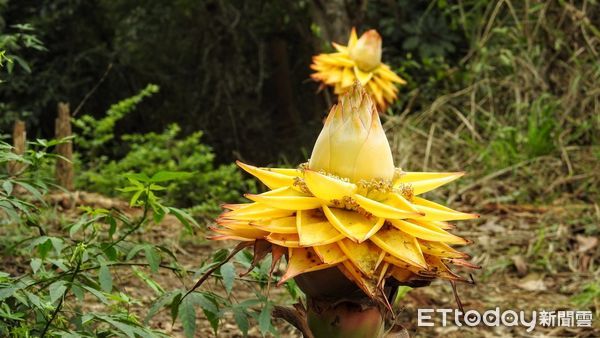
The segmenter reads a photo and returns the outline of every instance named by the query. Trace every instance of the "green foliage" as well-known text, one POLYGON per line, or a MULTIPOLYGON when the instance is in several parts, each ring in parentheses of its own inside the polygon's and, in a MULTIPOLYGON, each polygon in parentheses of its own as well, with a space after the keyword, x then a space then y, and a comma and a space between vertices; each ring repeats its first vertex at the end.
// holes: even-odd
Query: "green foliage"
POLYGON ((576 305, 580 307, 586 307, 596 304, 600 302, 600 283, 596 281, 586 284, 583 288, 580 293, 572 297, 572 302, 576 305))
POLYGON ((15 64, 27 73, 31 73, 32 71, 28 62, 22 58, 21 54, 27 49, 31 49, 39 51, 45 51, 46 49, 43 44, 37 36, 34 28, 29 24, 16 24, 11 27, 11 32, 0 34, 0 48, 3 52, 1 60, 6 61, 6 70, 9 75, 13 73, 15 64))
POLYGON ((497 129, 489 145, 483 151, 481 156, 485 163, 489 165, 491 169, 497 168, 501 168, 533 158, 550 154, 557 149, 555 143, 556 117, 554 116, 557 106, 557 99, 544 95, 533 102, 529 112, 526 117, 526 121, 520 126, 504 126, 497 129))
POLYGON ((450 170, 449 166, 470 172, 464 183, 491 175, 489 181, 470 187, 470 194, 483 193, 472 199, 484 203, 493 201, 529 203, 548 202, 560 194, 586 191, 577 196, 587 202, 597 200, 599 190, 591 172, 595 171, 594 150, 600 142, 596 102, 600 96, 592 88, 600 86, 596 45, 589 42, 600 38, 597 22, 598 4, 594 3, 589 7, 562 2, 533 1, 530 5, 520 1, 492 2, 470 0, 461 2, 437 1, 410 4, 401 14, 391 14, 377 6, 378 21, 384 29, 384 45, 391 42, 393 47, 387 49, 390 61, 408 82, 386 127, 395 140, 395 151, 402 167, 420 169, 427 163, 427 170, 450 170), (388 28, 404 24, 442 38, 441 46, 451 44, 453 48, 424 53, 394 49, 405 42, 403 35, 388 28), (437 29, 424 29, 428 17, 444 17, 437 29), (425 146, 431 141, 430 153, 425 146), (450 36, 460 37, 455 42, 450 36), (587 19, 577 20, 578 15, 587 19))
POLYGON ((78 119, 74 119, 73 124, 81 130, 80 134, 81 136, 78 140, 78 147, 89 156, 97 154, 103 150, 102 148, 108 142, 114 140, 114 129, 117 122, 133 111, 144 98, 150 97, 154 94, 159 92, 159 87, 153 84, 149 84, 137 94, 133 96, 120 101, 109 108, 104 117, 97 119, 89 115, 85 115, 78 119))
POLYGON ((59 140, 49 140, 40 139, 28 143, 28 147, 24 155, 18 155, 13 152, 13 147, 6 142, 0 141, 0 212, 4 212, 8 216, 7 221, 15 222, 20 220, 21 214, 31 220, 35 220, 38 216, 36 214, 37 208, 32 202, 44 203, 42 195, 47 192, 50 186, 54 186, 48 169, 59 156, 49 151, 57 145, 67 142, 70 138, 59 140), (22 199, 17 196, 17 191, 25 191, 30 195, 30 199, 22 199), (8 168, 15 168, 9 172, 8 168))
POLYGON ((152 328, 152 320, 160 311, 169 310, 172 320, 182 324, 186 337, 197 337, 196 312, 200 308, 217 336, 221 320, 225 314, 232 313, 242 332, 247 333, 252 321, 257 322, 262 332, 277 334, 270 317, 272 304, 263 293, 267 285, 268 266, 261 264, 248 275, 247 282, 258 286, 255 297, 238 304, 230 297, 237 278, 236 265, 249 267, 247 260, 223 262, 228 254, 226 250, 217 251, 212 258, 203 262, 198 270, 187 270, 179 263, 175 254, 161 243, 148 242, 135 235, 159 225, 169 215, 175 216, 187 229, 198 229, 198 225, 191 216, 184 211, 164 204, 159 195, 174 181, 190 179, 191 174, 186 172, 163 171, 150 175, 135 173, 124 175, 129 185, 119 189, 131 196, 130 205, 141 209, 141 213, 134 216, 116 208, 106 209, 83 206, 75 216, 59 219, 50 219, 40 216, 53 207, 44 203, 47 184, 31 171, 50 158, 46 150, 60 142, 38 140, 24 156, 14 154, 6 143, 0 143, 0 168, 6 168, 7 161, 17 161, 27 166, 20 173, 9 175, 0 171, 0 214, 8 214, 10 218, 3 218, 0 257, 27 264, 25 271, 15 270, 4 264, 5 271, 0 271, 0 336, 102 337, 107 336, 146 337, 167 337, 164 333, 152 328), (222 283, 225 293, 198 289, 184 298, 186 289, 165 290, 156 279, 160 270, 169 271, 180 278, 190 275, 199 276, 220 263, 222 269, 213 278, 222 283), (140 281, 154 291, 155 296, 143 319, 131 311, 130 306, 142 303, 120 286, 122 269, 130 269, 140 281))
MULTIPOLYGON (((27 52, 31 50, 41 52, 47 50, 38 37, 34 28, 29 24, 15 24, 6 30, 0 24, 0 83, 3 87, 15 90, 19 89, 20 83, 12 81, 17 73, 21 72, 30 75, 32 72, 31 64, 27 60, 27 52)), ((28 115, 29 112, 25 111, 5 100, 0 100, 0 126, 7 125, 12 122, 17 118, 22 118, 28 115)))
MULTIPOLYGON (((21 173, 0 176, 0 180, 4 189, 0 200, 3 211, 11 217, 9 224, 5 224, 11 230, 2 240, 12 244, 4 247, 2 256, 30 260, 31 271, 16 277, 3 271, 0 280, 0 299, 3 312, 0 316, 0 332, 2 336, 13 336, 25 331, 35 335, 56 335, 94 333, 99 335, 116 334, 130 336, 162 336, 157 332, 143 327, 135 317, 123 311, 111 313, 81 312, 81 304, 87 292, 106 306, 111 302, 127 304, 129 299, 112 293, 113 281, 110 267, 125 264, 132 258, 126 255, 129 248, 128 236, 148 224, 147 215, 149 209, 162 211, 161 217, 154 216, 155 221, 160 221, 166 213, 186 214, 181 210, 164 206, 149 192, 158 186, 152 181, 143 186, 142 204, 145 213, 138 219, 133 219, 117 210, 112 210, 85 208, 82 216, 75 221, 64 224, 61 229, 53 229, 37 217, 41 213, 37 205, 24 199, 30 196, 36 197, 43 203, 41 196, 46 193, 45 184, 35 174, 29 175, 47 155, 46 149, 60 142, 39 140, 36 145, 44 148, 29 151, 25 156, 14 155, 5 143, 0 150, 2 160, 17 161, 27 166, 21 173), (21 186, 26 194, 13 189, 13 185, 21 186), (69 328, 69 322, 75 323, 75 327, 69 328)), ((151 249, 160 262, 160 254, 153 246, 151 249)), ((187 224, 195 224, 190 216, 185 216, 187 224)), ((166 180, 175 179, 172 173, 166 180)), ((150 257, 147 253, 146 258, 151 266, 150 257)), ((174 267, 179 269, 174 261, 174 267)))
POLYGON ((111 160, 106 157, 101 157, 96 161, 90 163, 88 169, 82 172, 78 179, 77 185, 86 189, 109 195, 114 195, 113 187, 125 184, 125 177, 121 174, 138 172, 148 175, 155 172, 164 171, 187 171, 191 173, 188 177, 166 185, 165 199, 170 203, 185 207, 192 207, 195 214, 199 216, 211 216, 218 212, 221 203, 239 200, 242 193, 255 190, 252 180, 243 179, 238 169, 233 165, 226 165, 214 166, 214 155, 211 148, 201 142, 202 132, 196 132, 182 139, 178 138, 181 129, 176 125, 171 125, 162 133, 150 133, 143 135, 124 135, 123 139, 128 145, 130 150, 123 158, 116 160, 111 160))
POLYGON ((189 171, 189 175, 183 179, 172 182, 166 186, 165 198, 169 203, 184 207, 192 207, 195 215, 203 217, 213 216, 220 210, 219 204, 238 200, 243 192, 254 191, 254 181, 243 179, 235 165, 227 165, 215 166, 214 161, 215 156, 210 147, 201 142, 203 132, 195 132, 183 138, 179 135, 181 131, 179 126, 175 124, 169 126, 161 133, 155 133, 124 135, 120 137, 115 136, 114 131, 117 122, 133 112, 138 104, 158 91, 158 87, 151 84, 132 97, 127 98, 111 106, 104 117, 97 119, 88 114, 74 121, 75 126, 81 131, 77 141, 78 161, 81 173, 77 178, 77 186, 111 196, 115 195, 115 186, 121 186, 126 183, 127 174, 140 173, 147 175, 158 172, 189 171), (124 151, 124 156, 117 150, 120 144, 124 151))

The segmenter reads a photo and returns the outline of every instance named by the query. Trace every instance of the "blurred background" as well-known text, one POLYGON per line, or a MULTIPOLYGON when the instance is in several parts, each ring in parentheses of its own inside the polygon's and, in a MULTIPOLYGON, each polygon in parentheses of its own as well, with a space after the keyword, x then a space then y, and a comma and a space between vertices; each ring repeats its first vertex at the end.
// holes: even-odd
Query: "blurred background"
MULTIPOLYGON (((455 184, 434 193, 434 199, 485 215, 480 221, 460 224, 457 233, 476 242, 466 249, 483 268, 474 277, 485 284, 465 289, 464 301, 474 307, 519 306, 590 309, 598 316, 600 297, 599 237, 600 204, 600 6, 595 0, 523 1, 296 0, 292 1, 92 0, 0 0, 0 47, 12 60, 4 68, 0 88, 0 133, 8 142, 15 120, 26 121, 28 139, 53 137, 58 102, 68 102, 74 115, 76 188, 118 197, 119 173, 182 170, 197 172, 192 179, 168 186, 167 199, 207 222, 218 213, 220 203, 238 201, 242 192, 262 189, 231 164, 237 159, 260 166, 294 166, 307 160, 328 109, 335 101, 334 95, 309 79, 311 58, 318 53, 332 51, 331 41, 346 44, 351 27, 377 30, 383 37, 383 61, 408 82, 400 88, 399 100, 381 117, 391 142, 397 166, 413 171, 468 171, 468 175, 455 184)), ((407 296, 408 309, 430 304, 443 305, 453 301, 449 287, 411 291, 407 296)), ((574 329, 563 334, 587 336, 590 331, 574 329)))

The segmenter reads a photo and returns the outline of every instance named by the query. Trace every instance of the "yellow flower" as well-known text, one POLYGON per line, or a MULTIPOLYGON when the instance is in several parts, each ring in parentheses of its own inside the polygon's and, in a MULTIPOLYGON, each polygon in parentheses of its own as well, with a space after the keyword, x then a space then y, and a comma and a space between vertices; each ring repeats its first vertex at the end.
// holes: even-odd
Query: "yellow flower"
POLYGON ((274 261, 281 257, 282 250, 288 251, 287 269, 279 283, 304 273, 335 267, 371 297, 381 300, 384 283, 392 278, 403 283, 438 278, 453 280, 465 280, 448 269, 448 263, 474 267, 463 260, 469 256, 452 248, 449 244, 467 244, 466 240, 448 232, 452 227, 447 221, 473 219, 479 215, 456 211, 423 198, 420 195, 452 181, 464 173, 406 172, 394 167, 389 145, 372 101, 359 83, 341 97, 339 104, 333 107, 315 145, 310 161, 297 169, 259 168, 238 162, 239 166, 256 177, 271 190, 265 193, 245 195, 252 203, 225 205, 226 210, 217 220, 219 227, 213 228, 217 240, 230 239, 266 243, 273 249, 274 261))
POLYGON ((347 46, 340 45, 336 43, 332 43, 337 52, 320 54, 314 57, 311 67, 316 72, 310 75, 313 79, 333 87, 336 94, 340 95, 349 89, 357 79, 369 94, 373 96, 380 110, 384 111, 397 97, 398 90, 396 84, 404 85, 406 82, 398 76, 385 64, 381 63, 382 43, 381 36, 374 30, 367 31, 358 39, 356 31, 353 27, 347 46))

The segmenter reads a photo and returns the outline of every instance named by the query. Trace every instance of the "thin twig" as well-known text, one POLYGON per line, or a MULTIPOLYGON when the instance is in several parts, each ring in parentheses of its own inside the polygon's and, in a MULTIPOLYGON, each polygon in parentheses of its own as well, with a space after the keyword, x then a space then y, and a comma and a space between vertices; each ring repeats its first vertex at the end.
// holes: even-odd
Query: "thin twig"
POLYGON ((199 287, 218 269, 230 260, 236 254, 240 251, 249 246, 253 244, 253 242, 242 242, 238 244, 224 260, 207 271, 204 274, 196 283, 179 301, 179 303, 199 287))
POLYGON ((107 68, 102 76, 92 89, 86 94, 82 100, 78 105, 74 111, 71 117, 75 117, 82 108, 83 106, 86 102, 94 93, 104 81, 109 73, 113 66, 113 64, 109 63, 107 67, 107 68))

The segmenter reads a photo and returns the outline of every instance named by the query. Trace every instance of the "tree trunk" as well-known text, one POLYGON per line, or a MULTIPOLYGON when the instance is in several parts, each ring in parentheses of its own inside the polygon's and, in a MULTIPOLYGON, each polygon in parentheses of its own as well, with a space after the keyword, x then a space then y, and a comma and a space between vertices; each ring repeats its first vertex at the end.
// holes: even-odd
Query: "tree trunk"
POLYGON ((312 0, 312 12, 314 20, 320 26, 322 33, 322 39, 329 42, 333 41, 339 43, 346 44, 350 31, 352 27, 360 25, 367 7, 368 0, 312 0))
MULTIPOLYGON (((70 140, 56 146, 56 153, 62 157, 57 159, 55 176, 58 184, 71 192, 74 187, 74 172, 72 160, 73 156, 73 146, 70 140)), ((55 136, 58 140, 63 139, 72 135, 70 111, 69 104, 60 102, 58 105, 58 116, 55 122, 55 136)))
MULTIPOLYGON (((26 126, 25 122, 20 120, 16 120, 14 124, 13 131, 13 152, 18 155, 24 154, 26 149, 26 126)), ((8 171, 9 175, 17 175, 21 172, 25 165, 24 163, 14 161, 10 161, 8 164, 8 171)))

